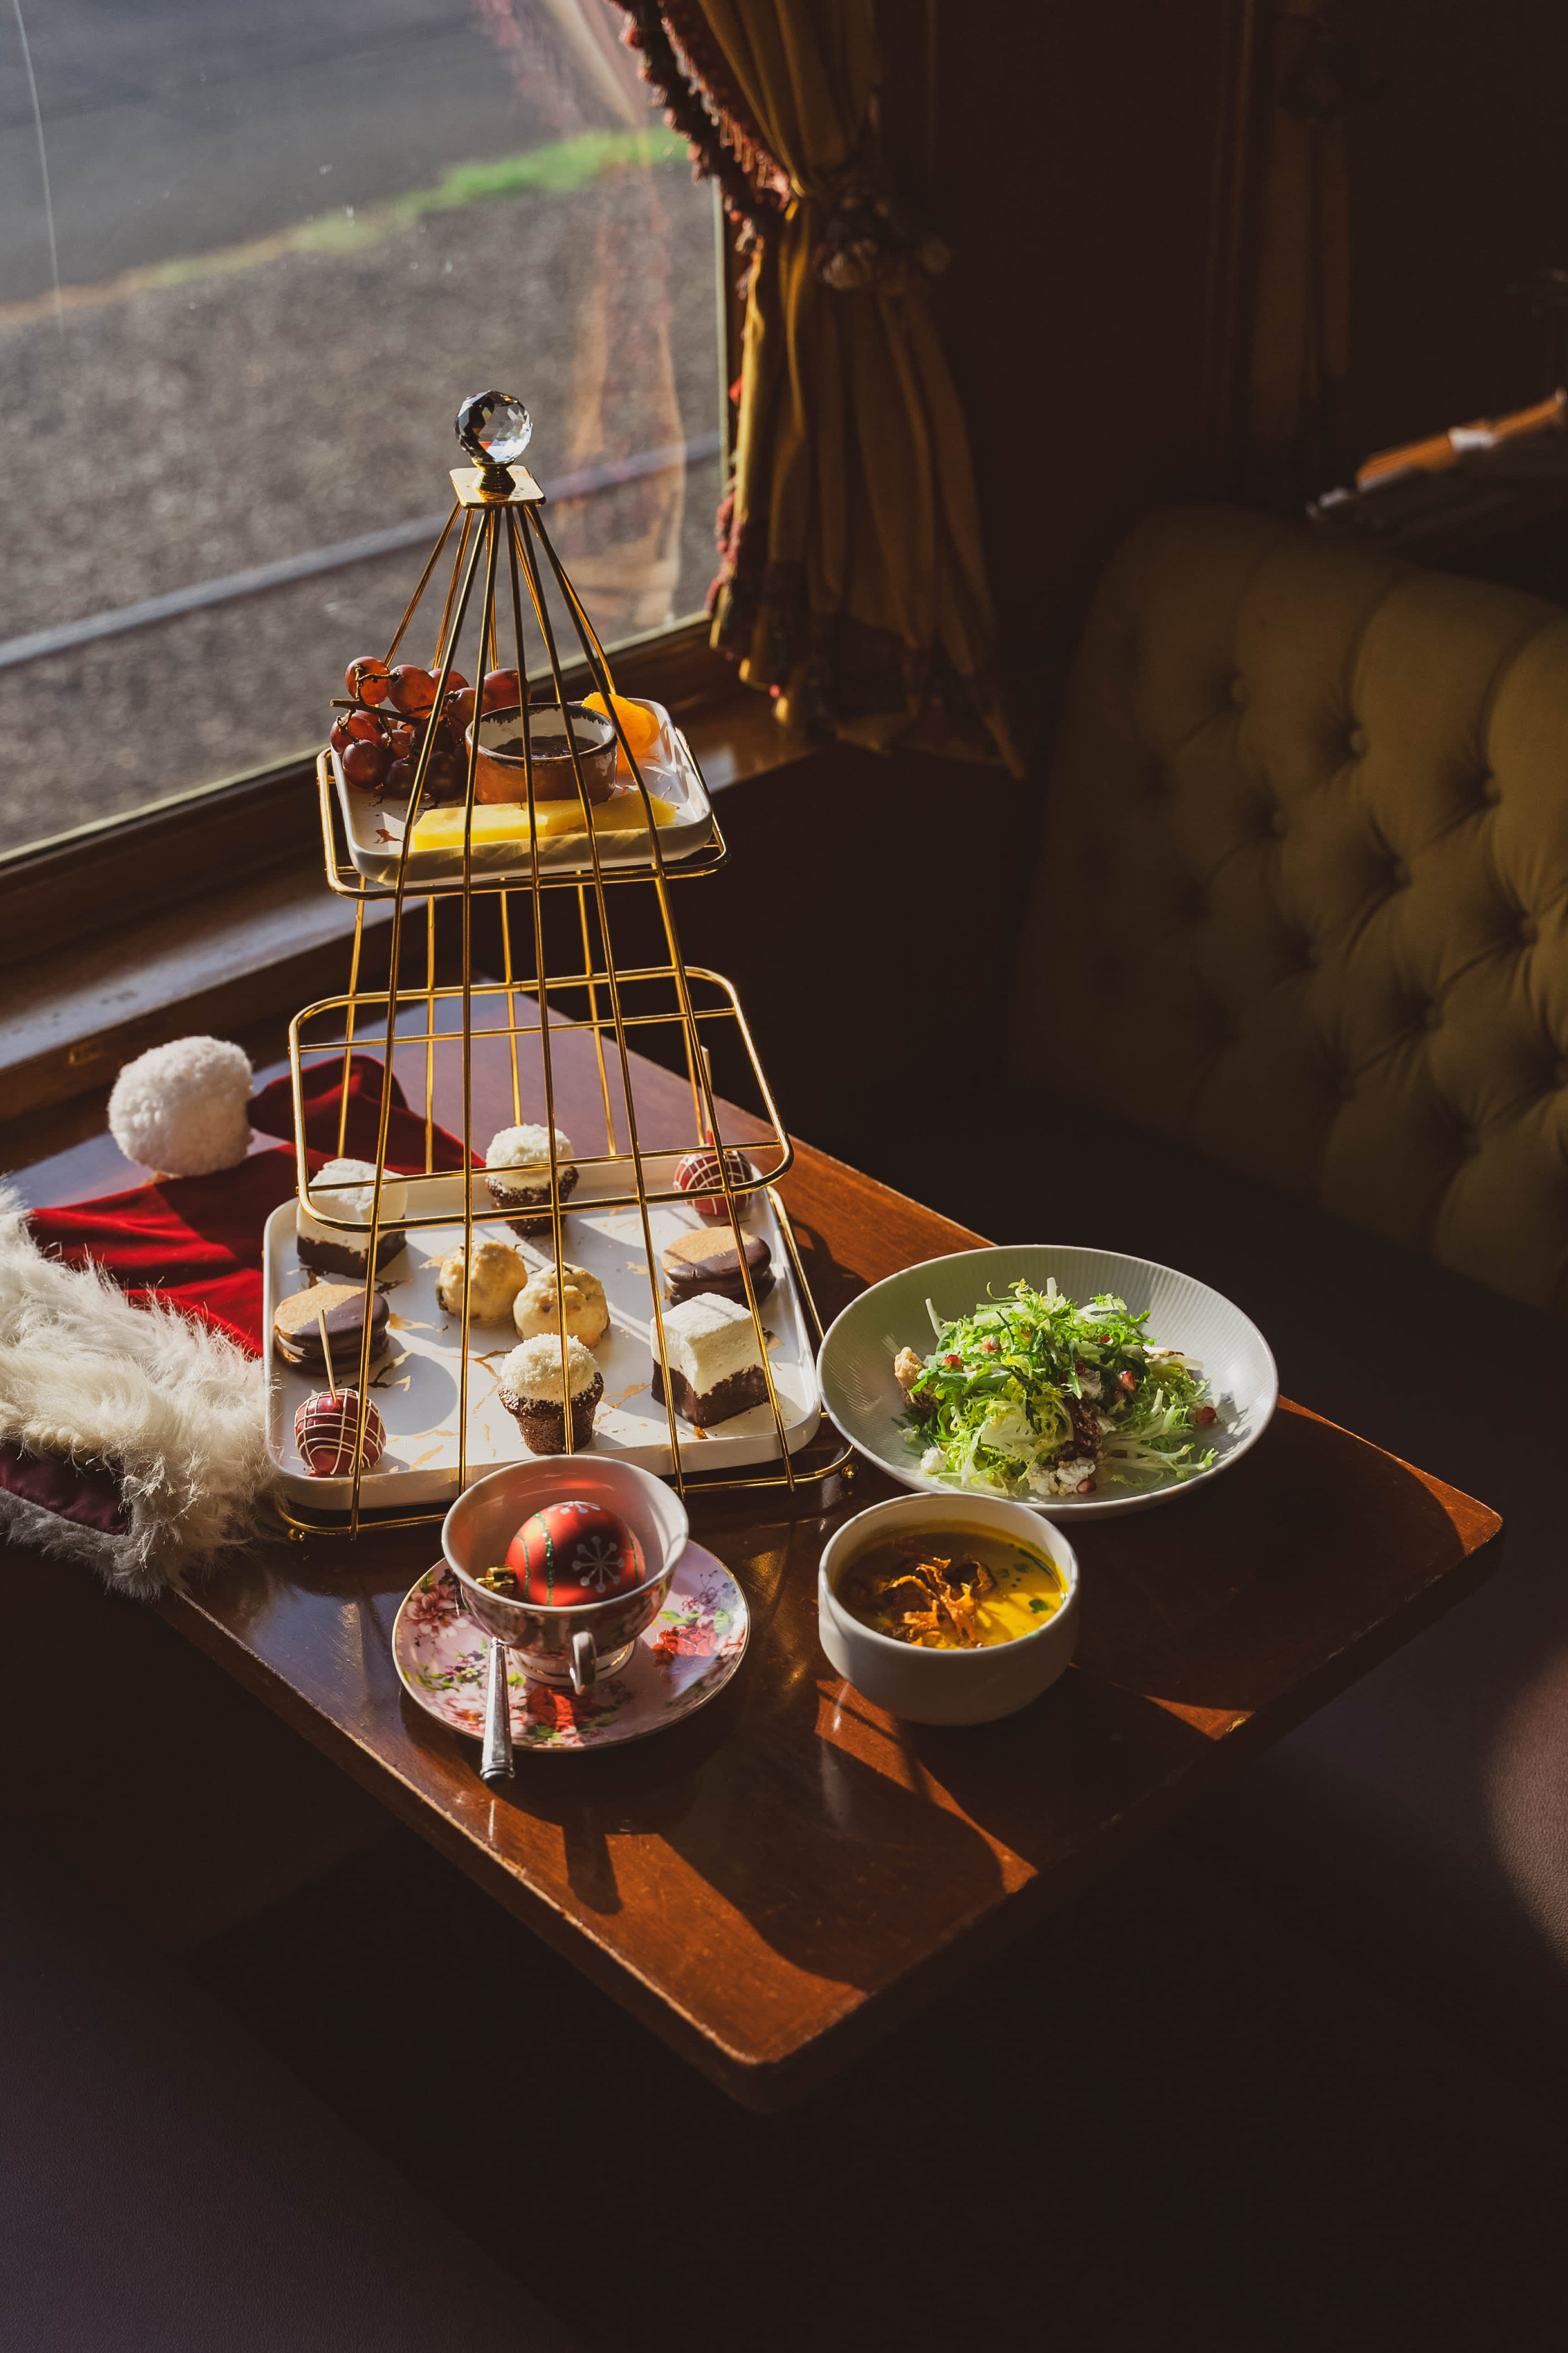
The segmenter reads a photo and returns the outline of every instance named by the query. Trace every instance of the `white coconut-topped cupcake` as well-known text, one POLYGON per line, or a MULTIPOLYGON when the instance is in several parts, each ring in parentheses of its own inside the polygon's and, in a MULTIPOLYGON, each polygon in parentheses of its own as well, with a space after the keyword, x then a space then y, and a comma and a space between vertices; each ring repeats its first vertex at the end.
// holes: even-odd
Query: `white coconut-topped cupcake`
MULTIPOLYGON (((499 1378, 500 1400, 516 1420, 529 1450, 540 1455, 565 1452, 562 1338, 555 1333, 523 1340, 501 1363, 499 1378)), ((591 1440, 595 1413, 604 1393, 603 1377, 591 1353, 580 1340, 568 1337, 565 1343, 566 1390, 570 1398, 573 1449, 581 1449, 591 1440)))
MULTIPOLYGON (((296 1204, 297 1248, 301 1263, 318 1271, 365 1276, 369 1256, 368 1230, 372 1223, 376 1172, 374 1165, 349 1157, 330 1161, 309 1179, 309 1201, 296 1204), (321 1224, 311 1209, 365 1230, 363 1242, 338 1227, 321 1224)), ((381 1185, 380 1225, 374 1261, 379 1271, 405 1245, 401 1221, 406 1214, 406 1185, 386 1174, 381 1185)))
MULTIPOLYGON (((526 1236, 548 1230, 552 1225, 550 1168, 552 1131, 544 1125, 524 1124, 501 1130, 493 1136, 486 1154, 486 1184, 491 1197, 517 1233, 526 1236)), ((557 1128, 553 1136, 560 1199, 563 1208, 576 1184, 578 1175, 569 1137, 557 1128)))

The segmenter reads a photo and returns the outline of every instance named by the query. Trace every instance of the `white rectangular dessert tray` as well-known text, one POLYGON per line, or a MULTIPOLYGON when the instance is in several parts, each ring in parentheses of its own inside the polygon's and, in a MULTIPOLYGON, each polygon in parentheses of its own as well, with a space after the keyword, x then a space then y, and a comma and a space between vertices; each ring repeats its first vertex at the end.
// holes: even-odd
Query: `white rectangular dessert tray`
MULTIPOLYGON (((370 1387, 389 1434, 386 1451, 361 1484, 363 1512, 450 1502, 457 1494, 459 1321, 439 1306, 436 1285, 440 1261, 462 1241, 462 1176, 456 1172, 441 1185, 419 1187, 422 1212, 453 1210, 452 1223, 416 1229, 378 1279, 388 1298, 391 1362, 370 1387)), ((605 1384, 592 1445, 661 1476, 672 1469, 667 1415, 651 1393, 653 1314, 640 1218, 637 1208, 595 1208, 594 1198, 628 1190, 624 1166, 583 1169, 562 1221, 563 1256, 596 1274, 605 1288, 612 1325, 595 1353, 605 1384)), ((760 1309, 790 1453, 810 1443, 821 1418, 813 1340, 771 1197, 765 1190, 748 1197, 743 1227, 767 1241, 776 1281, 760 1309)), ((506 1462, 531 1458, 514 1419, 499 1402, 499 1369, 518 1338, 510 1315, 505 1323, 469 1324, 468 1465, 469 1481, 506 1462)), ((268 1449, 288 1499, 327 1514, 352 1509, 352 1480, 310 1477, 294 1442, 297 1407, 325 1381, 281 1362, 268 1345, 268 1449)), ((779 1461, 772 1409, 765 1403, 701 1432, 677 1417, 681 1466, 689 1473, 712 1472, 779 1461)), ((278 1303, 312 1280, 298 1258, 294 1202, 273 1211, 265 1236, 265 1325, 269 1337, 278 1303)), ((474 1235, 515 1246, 531 1270, 553 1265, 552 1250, 520 1239, 498 1218, 479 1172, 474 1172, 474 1235)), ((674 1234, 703 1225, 692 1208, 656 1205, 647 1211, 656 1257, 674 1234)), ((648 1155, 644 1163, 647 1190, 671 1189, 678 1155, 648 1155)), ((357 1357, 335 1367, 342 1386, 357 1380, 357 1357)))
MULTIPOLYGON (((653 749, 638 758, 638 767, 650 796, 672 804, 679 813, 674 822, 658 828, 664 859, 679 861, 709 843, 714 835, 711 804, 686 736, 661 712, 663 725, 653 749)), ((351 861, 363 880, 395 888, 405 826, 403 814, 347 786, 338 754, 329 751, 351 861)), ((485 838, 502 812, 493 806, 477 809, 470 872, 489 886, 506 879, 525 885, 531 874, 525 807, 515 809, 516 821, 500 839, 485 838)), ((616 807, 626 818, 611 827, 595 825, 600 864, 605 870, 644 864, 652 857, 640 793, 625 775, 617 775, 616 807)), ((463 867, 460 833, 456 846, 422 846, 423 818, 416 819, 405 884, 416 892, 426 884, 461 882, 463 867)), ((592 873, 585 835, 579 822, 572 831, 541 833, 538 859, 542 871, 592 873)), ((542 812, 569 808, 580 819, 580 803, 536 803, 542 812)))

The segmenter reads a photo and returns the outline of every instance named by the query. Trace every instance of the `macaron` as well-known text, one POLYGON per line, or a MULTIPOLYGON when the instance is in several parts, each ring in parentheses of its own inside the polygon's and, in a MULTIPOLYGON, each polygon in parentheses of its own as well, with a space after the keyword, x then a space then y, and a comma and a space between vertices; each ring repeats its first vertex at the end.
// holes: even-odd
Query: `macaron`
POLYGON ((676 1303, 707 1292, 745 1304, 746 1294, 742 1270, 742 1258, 751 1273, 754 1295, 759 1302, 772 1291, 773 1281, 769 1246, 759 1235, 737 1236, 733 1229, 726 1227, 720 1231, 687 1230, 675 1237, 661 1251, 660 1262, 668 1298, 676 1303))
MULTIPOLYGON (((365 1314, 364 1287, 340 1283, 318 1283, 283 1298, 274 1314, 273 1342, 281 1361, 314 1373, 326 1373, 318 1318, 323 1311, 332 1351, 333 1371, 340 1385, 358 1379, 361 1343, 365 1314)), ((384 1295, 373 1289, 370 1306, 372 1368, 385 1357, 387 1343, 388 1308, 384 1295)))

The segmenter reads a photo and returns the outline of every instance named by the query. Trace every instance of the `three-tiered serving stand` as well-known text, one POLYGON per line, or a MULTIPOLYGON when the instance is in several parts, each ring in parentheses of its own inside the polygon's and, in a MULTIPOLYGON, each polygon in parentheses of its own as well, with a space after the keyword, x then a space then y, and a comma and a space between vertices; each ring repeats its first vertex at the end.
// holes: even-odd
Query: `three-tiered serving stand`
MULTIPOLYGON (((727 855, 716 821, 678 860, 667 856, 647 784, 616 702, 609 661, 544 526, 544 494, 520 462, 532 430, 522 403, 492 392, 463 404, 458 438, 475 463, 451 470, 454 503, 386 651, 392 665, 448 554, 435 658, 435 703, 416 755, 399 849, 376 881, 355 860, 331 752, 319 755, 318 775, 328 886, 357 902, 348 991, 307 1007, 289 1027, 300 1195, 316 1223, 368 1250, 357 1383, 359 1418, 349 1508, 319 1512, 299 1502, 281 1507, 296 1535, 419 1525, 442 1518, 447 1502, 399 1508, 395 1478, 378 1478, 373 1509, 363 1510, 364 1430, 371 1399, 372 1300, 381 1234, 394 1224, 412 1234, 455 1223, 449 1173, 433 1167, 436 1058, 461 1054, 462 1157, 471 1171, 475 1045, 509 1053, 513 1122, 534 1117, 549 1135, 551 1240, 559 1299, 564 1268, 553 1046, 585 1037, 595 1059, 605 1117, 605 1152, 573 1156, 580 1176, 591 1177, 594 1211, 636 1210, 647 1263, 655 1353, 668 1363, 651 1209, 707 1197, 738 1237, 750 1196, 766 1193, 815 1356, 822 1328, 776 1184, 794 1156, 733 987, 721 975, 684 963, 669 896, 671 880, 716 871, 727 855), (469 731, 460 849, 443 876, 409 862, 438 744, 436 725, 478 594, 477 680, 506 648, 527 698, 526 617, 542 649, 570 754, 582 829, 541 837, 530 704, 520 713, 524 794, 511 871, 476 858, 474 833, 482 696, 469 731), (345 1155, 353 1053, 376 1036, 384 1047, 370 1228, 333 1215, 308 1188, 305 1074, 342 1058, 338 1156, 345 1155), (596 828, 551 607, 551 588, 574 633, 585 670, 611 721, 636 800, 626 799, 632 852, 607 853, 596 828), (657 1025, 679 1030, 692 1131, 676 1137, 639 1133, 630 1039, 657 1025), (406 1213, 383 1218, 395 1048, 425 1050, 425 1170, 393 1176, 406 1191, 406 1213), (764 1112, 765 1134, 727 1150, 711 1078, 711 1050, 726 1034, 744 1057, 764 1112), (622 969, 611 937, 611 892, 651 885, 662 930, 663 959, 622 969), (581 966, 546 969, 544 892, 575 892, 581 966), (388 987, 361 987, 366 904, 391 898, 388 987), (501 979, 474 977, 475 901, 498 902, 501 979), (459 902, 459 980, 437 985, 437 909, 444 898, 459 902), (400 985, 413 900, 426 901, 424 986, 400 985), (712 1179, 683 1191, 669 1177, 671 1155, 710 1151, 712 1179), (518 1048, 537 1039, 542 1096, 525 1105, 518 1048), (514 917, 521 913, 525 949, 521 969, 514 956, 514 917)), ((766 1461, 729 1472, 691 1474, 692 1434, 679 1419, 668 1378, 664 1383, 670 1477, 678 1489, 818 1488, 849 1464, 850 1449, 813 1437, 795 1461, 752 1271, 742 1248, 739 1269, 765 1374, 773 1440, 766 1461)), ((469 1480, 469 1286, 465 1283, 458 1364, 456 1495, 469 1480)), ((475 1203, 476 1175, 460 1183, 464 1267, 474 1267, 474 1226, 504 1223, 505 1212, 475 1203)), ((572 1446, 565 1317, 559 1316, 566 1451, 572 1446)), ((679 752, 700 785, 700 772, 682 737, 679 752)))

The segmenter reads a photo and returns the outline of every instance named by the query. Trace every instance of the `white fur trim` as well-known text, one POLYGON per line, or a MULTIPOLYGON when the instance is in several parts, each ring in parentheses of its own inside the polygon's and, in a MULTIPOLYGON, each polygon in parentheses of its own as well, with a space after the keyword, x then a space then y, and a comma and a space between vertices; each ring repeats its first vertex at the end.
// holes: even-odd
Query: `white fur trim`
POLYGON ((160 1303, 132 1305, 97 1266, 71 1269, 39 1252, 15 1194, 0 1187, 0 1437, 37 1455, 105 1462, 119 1479, 132 1527, 120 1537, 62 1521, 15 1497, 0 1494, 0 1524, 66 1557, 94 1560, 110 1584, 139 1597, 152 1595, 197 1561, 251 1536, 273 1476, 266 1446, 264 1368, 226 1337, 160 1303))
POLYGON ((122 1067, 110 1097, 107 1118, 110 1133, 126 1157, 143 1167, 174 1176, 205 1176, 245 1159, 251 1136, 246 1105, 254 1087, 250 1060, 237 1045, 206 1036, 183 1038, 149 1050, 122 1067))

